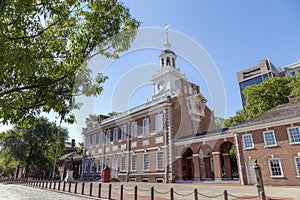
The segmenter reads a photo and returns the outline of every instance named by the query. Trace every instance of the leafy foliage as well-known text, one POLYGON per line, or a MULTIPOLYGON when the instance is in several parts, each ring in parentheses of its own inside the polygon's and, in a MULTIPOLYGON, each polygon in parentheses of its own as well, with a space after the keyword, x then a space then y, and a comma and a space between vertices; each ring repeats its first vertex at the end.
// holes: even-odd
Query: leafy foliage
POLYGON ((291 89, 289 85, 289 84, 292 79, 286 76, 281 78, 279 77, 268 78, 263 82, 259 84, 250 86, 245 88, 244 93, 246 96, 246 108, 248 115, 249 119, 250 118, 254 117, 268 110, 277 106, 288 102, 288 97, 291 93, 291 89))
POLYGON ((69 114, 80 105, 73 101, 75 96, 80 95, 92 96, 100 94, 103 89, 102 83, 108 78, 101 73, 92 78, 92 71, 86 67, 88 60, 96 54, 100 54, 109 58, 117 58, 119 53, 128 49, 135 35, 139 22, 130 16, 129 10, 115 0, 103 1, 77 0, 46 0, 42 1, 34 0, 2 0, 0 4, 0 71, 0 122, 5 123, 9 122, 15 124, 21 120, 34 118, 41 112, 48 112, 52 110, 72 123, 73 119, 69 114))
POLYGON ((85 120, 86 127, 83 128, 83 132, 84 131, 90 128, 96 127, 98 124, 99 126, 98 117, 96 114, 89 114, 89 115, 85 120))
POLYGON ((230 117, 224 120, 223 126, 224 128, 228 128, 228 127, 237 125, 247 120, 248 118, 247 112, 245 110, 241 110, 236 112, 235 116, 230 117))
POLYGON ((291 77, 286 76, 281 78, 279 77, 268 78, 263 82, 259 84, 246 87, 244 91, 246 98, 246 105, 245 110, 237 111, 235 116, 226 119, 224 123, 224 127, 228 127, 237 125, 249 119, 259 115, 268 110, 282 104, 288 103, 288 96, 295 94, 299 100, 300 96, 300 78, 299 73, 297 76, 291 77))
POLYGON ((58 156, 62 152, 65 146, 65 141, 68 137, 68 133, 67 130, 56 126, 54 123, 50 123, 47 119, 43 118, 38 118, 29 128, 15 127, 13 129, 1 134, 0 143, 2 147, 0 153, 0 160, 6 161, 0 164, 4 164, 3 168, 8 168, 8 166, 14 166, 18 165, 21 167, 25 167, 26 176, 28 175, 29 169, 35 171, 43 171, 48 173, 52 170, 56 148, 56 143, 58 146, 58 156), (8 161, 6 157, 10 159, 8 161))
POLYGON ((298 75, 292 77, 289 85, 291 88, 291 94, 293 94, 297 96, 299 100, 300 96, 300 73, 296 74, 298 75))
POLYGON ((220 117, 216 117, 215 116, 214 121, 215 119, 216 129, 221 129, 223 126, 223 124, 225 120, 225 118, 220 117))

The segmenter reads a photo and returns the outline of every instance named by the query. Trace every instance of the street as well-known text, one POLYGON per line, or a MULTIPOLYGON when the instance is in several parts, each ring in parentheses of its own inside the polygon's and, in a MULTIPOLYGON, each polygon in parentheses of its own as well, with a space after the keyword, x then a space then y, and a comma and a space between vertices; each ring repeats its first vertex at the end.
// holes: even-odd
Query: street
POLYGON ((35 200, 68 200, 89 199, 91 198, 86 198, 79 196, 70 195, 61 193, 62 192, 56 192, 49 190, 45 190, 34 187, 36 188, 34 188, 18 184, 0 184, 0 199, 3 200, 22 200, 26 199, 35 200))

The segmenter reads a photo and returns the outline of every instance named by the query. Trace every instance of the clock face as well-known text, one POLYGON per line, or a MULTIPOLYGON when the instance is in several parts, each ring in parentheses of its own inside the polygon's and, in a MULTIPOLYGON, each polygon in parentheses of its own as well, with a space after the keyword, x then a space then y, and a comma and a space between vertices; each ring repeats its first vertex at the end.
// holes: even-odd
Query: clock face
POLYGON ((159 90, 163 90, 165 87, 165 82, 164 81, 160 81, 157 85, 157 89, 159 90))
POLYGON ((177 89, 180 89, 181 88, 181 84, 180 80, 175 80, 175 84, 177 89))

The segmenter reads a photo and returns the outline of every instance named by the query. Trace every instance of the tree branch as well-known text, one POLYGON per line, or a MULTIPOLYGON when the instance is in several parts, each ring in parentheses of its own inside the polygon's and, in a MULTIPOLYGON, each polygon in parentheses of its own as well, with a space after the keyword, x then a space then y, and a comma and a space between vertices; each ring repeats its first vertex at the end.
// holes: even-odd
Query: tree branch
POLYGON ((56 84, 58 82, 62 80, 63 80, 69 76, 65 75, 51 82, 43 84, 33 85, 20 87, 11 89, 12 90, 8 90, 4 92, 0 93, 0 96, 7 95, 5 94, 10 94, 16 92, 18 92, 28 89, 40 88, 44 88, 50 85, 56 84))

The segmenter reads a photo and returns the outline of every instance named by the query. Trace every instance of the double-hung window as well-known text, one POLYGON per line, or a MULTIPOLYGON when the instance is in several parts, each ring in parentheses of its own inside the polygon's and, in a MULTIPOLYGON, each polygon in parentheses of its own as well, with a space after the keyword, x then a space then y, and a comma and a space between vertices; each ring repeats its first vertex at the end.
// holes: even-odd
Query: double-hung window
POLYGON ((293 128, 288 128, 289 141, 291 144, 296 143, 300 143, 300 134, 299 127, 291 127, 293 128))
POLYGON ((111 130, 107 130, 106 135, 106 144, 109 144, 110 142, 111 134, 111 130))
POLYGON ((132 122, 131 127, 131 134, 132 138, 136 138, 137 136, 137 122, 135 121, 136 122, 132 122))
POLYGON ((271 176, 272 177, 283 177, 283 175, 281 163, 279 158, 273 158, 269 159, 270 177, 271 176))
POLYGON ((121 162, 120 171, 125 171, 126 169, 126 156, 125 155, 121 157, 121 162))
POLYGON ((118 140, 119 135, 118 132, 119 134, 119 129, 118 128, 114 128, 114 133, 113 142, 117 142, 118 140))
POLYGON ((96 145, 96 141, 97 135, 95 133, 93 136, 93 147, 97 146, 96 145))
POLYGON ((136 171, 137 169, 137 156, 138 155, 134 154, 132 155, 131 156, 131 171, 136 171))
POLYGON ((150 131, 149 128, 150 130, 150 119, 149 118, 145 118, 144 120, 143 118, 143 135, 149 135, 150 131))
POLYGON ((122 141, 126 141, 127 135, 127 125, 123 125, 122 128, 122 141))
POLYGON ((251 134, 245 134, 244 136, 243 134, 243 139, 244 149, 250 149, 254 148, 254 146, 252 136, 251 134))
POLYGON ((264 138, 265 146, 275 146, 277 145, 275 136, 274 131, 266 131, 262 134, 264 134, 264 138))
POLYGON ((104 137, 104 133, 102 132, 100 132, 99 137, 99 145, 103 144, 104 137))
POLYGON ((156 132, 160 132, 163 131, 163 115, 161 112, 160 114, 156 115, 156 132))
POLYGON ((295 164, 297 175, 297 177, 300 177, 300 157, 295 157, 295 164))
POLYGON ((146 154, 143 154, 143 169, 144 171, 148 171, 150 168, 150 158, 148 153, 144 153, 146 154))
POLYGON ((157 170, 163 170, 164 168, 164 152, 157 152, 156 157, 156 166, 157 170))

